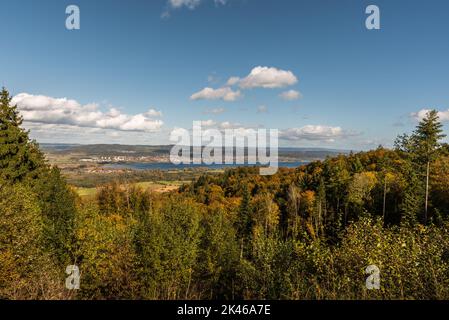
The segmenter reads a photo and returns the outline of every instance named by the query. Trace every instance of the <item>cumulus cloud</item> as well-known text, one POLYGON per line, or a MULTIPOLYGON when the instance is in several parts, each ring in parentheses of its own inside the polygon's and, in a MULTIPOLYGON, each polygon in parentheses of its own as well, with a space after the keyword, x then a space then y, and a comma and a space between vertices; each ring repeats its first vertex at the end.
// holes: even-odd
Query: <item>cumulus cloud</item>
POLYGON ((241 97, 241 92, 239 91, 235 91, 228 87, 218 88, 220 89, 215 89, 208 87, 207 87, 202 90, 198 92, 193 94, 190 98, 192 100, 215 100, 234 101, 241 97))
POLYGON ((290 86, 296 84, 298 81, 297 77, 290 71, 283 70, 272 67, 259 66, 252 69, 249 75, 242 79, 240 79, 237 77, 231 77, 228 81, 228 85, 234 85, 238 84, 242 89, 263 88, 273 89, 274 88, 280 88, 290 86))
POLYGON ((285 130, 281 130, 279 136, 282 140, 297 141, 305 140, 312 141, 321 141, 332 142, 338 139, 343 139, 355 135, 355 133, 351 133, 344 130, 340 127, 335 127, 319 125, 307 125, 300 128, 290 128, 285 130))
MULTIPOLYGON (((215 89, 210 87, 207 87, 196 93, 191 96, 191 100, 201 100, 205 99, 210 100, 215 100, 234 101, 243 96, 240 90, 235 90, 232 88, 237 86, 241 89, 264 88, 270 89, 281 88, 296 84, 298 81, 297 77, 290 71, 283 70, 272 67, 267 67, 259 66, 252 69, 249 75, 244 78, 234 76, 229 78, 222 88, 215 89)), ((280 97, 286 100, 295 100, 301 98, 301 94, 295 90, 291 90, 280 94, 280 97)), ((209 82, 216 79, 216 76, 208 78, 209 82)))
MULTIPOLYGON (((170 11, 172 10, 184 8, 189 8, 187 9, 193 10, 197 7, 203 2, 205 1, 201 0, 168 0, 166 10, 161 14, 162 18, 169 18, 170 16, 170 11)), ((228 0, 213 0, 213 1, 216 6, 225 5, 227 5, 226 4, 228 0)))
POLYGON ((201 121, 201 125, 205 127, 212 127, 216 125, 216 122, 212 120, 203 120, 205 121, 201 121))
POLYGON ((201 0, 168 0, 168 4, 171 8, 176 9, 184 7, 186 7, 190 9, 194 9, 195 8, 200 4, 201 0))
POLYGON ((106 112, 101 111, 98 104, 90 104, 82 105, 75 100, 64 98, 55 98, 42 95, 34 95, 26 93, 21 93, 12 98, 12 104, 17 105, 18 109, 26 122, 54 125, 61 125, 83 127, 97 129, 108 129, 124 131, 139 131, 146 132, 157 131, 162 127, 163 123, 160 119, 154 119, 162 116, 161 112, 154 109, 150 109, 144 113, 133 115, 124 114, 119 110, 115 108, 111 108, 106 112))
POLYGON ((281 98, 285 100, 291 101, 299 99, 302 97, 300 93, 301 92, 299 92, 295 90, 289 90, 284 92, 279 95, 280 97, 281 98))
POLYGON ((226 84, 228 86, 233 86, 239 83, 240 79, 239 77, 233 77, 229 78, 226 84))
MULTIPOLYGON (((411 117, 418 121, 419 121, 425 118, 428 113, 428 112, 432 111, 429 109, 423 109, 417 112, 411 113, 411 117)), ((443 122, 445 122, 449 121, 449 108, 448 110, 442 111, 438 111, 439 120, 443 122)))

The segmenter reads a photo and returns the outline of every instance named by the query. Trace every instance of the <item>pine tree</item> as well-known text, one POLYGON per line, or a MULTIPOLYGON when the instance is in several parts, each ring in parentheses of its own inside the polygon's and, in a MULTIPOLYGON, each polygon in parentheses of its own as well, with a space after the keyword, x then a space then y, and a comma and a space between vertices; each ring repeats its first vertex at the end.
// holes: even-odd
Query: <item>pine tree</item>
MULTIPOLYGON (((403 211, 407 207, 414 212, 418 214, 422 212, 422 221, 425 225, 428 219, 429 193, 429 182, 431 170, 431 165, 441 152, 441 147, 440 140, 445 137, 442 129, 442 125, 439 121, 438 112, 435 110, 430 110, 420 122, 411 136, 405 135, 398 137, 395 143, 397 151, 401 152, 407 162, 406 168, 406 176, 408 177, 410 189, 406 190, 403 211), (417 201, 422 198, 422 207, 417 201)), ((408 212, 409 216, 413 212, 408 212)))
POLYGON ((422 213, 425 196, 425 192, 424 185, 419 177, 413 168, 410 163, 405 165, 404 169, 408 178, 408 183, 404 191, 403 201, 400 206, 400 209, 402 213, 401 218, 401 224, 407 226, 411 226, 415 225, 418 221, 418 216, 422 213))
POLYGON ((75 237, 74 232, 74 227, 76 212, 75 196, 67 185, 65 180, 56 166, 41 174, 40 179, 35 183, 34 190, 38 198, 38 203, 41 209, 44 223, 44 239, 46 245, 54 255, 63 267, 73 262, 73 246, 75 237))
POLYGON ((44 157, 37 147, 36 143, 30 140, 27 132, 20 127, 23 120, 19 114, 16 107, 11 105, 11 98, 7 90, 3 88, 0 94, 0 177, 7 181, 12 182, 20 181, 27 177, 34 178, 45 164, 44 157))
POLYGON ((238 214, 237 227, 238 235, 240 239, 241 243, 241 256, 242 258, 245 251, 245 248, 249 242, 251 238, 253 224, 250 193, 247 185, 243 185, 243 191, 242 200, 240 206, 238 214))
POLYGON ((447 135, 443 135, 442 125, 439 121, 438 113, 436 110, 430 110, 427 114, 425 118, 421 121, 414 132, 413 139, 416 156, 418 163, 425 167, 425 198, 424 219, 424 223, 426 223, 428 218, 428 209, 429 187, 429 180, 431 167, 431 163, 435 160, 438 155, 441 145, 439 141, 447 135))

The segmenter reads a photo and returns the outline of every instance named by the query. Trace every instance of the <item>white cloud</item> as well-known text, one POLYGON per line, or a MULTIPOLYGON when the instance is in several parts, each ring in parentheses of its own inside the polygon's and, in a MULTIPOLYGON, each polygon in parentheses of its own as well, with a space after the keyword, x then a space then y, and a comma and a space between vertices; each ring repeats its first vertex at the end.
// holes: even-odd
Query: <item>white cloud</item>
POLYGON ((234 91, 230 88, 229 87, 225 87, 217 89, 209 88, 211 87, 207 87, 202 90, 198 92, 193 94, 190 98, 192 100, 218 100, 220 99, 226 101, 234 101, 241 97, 241 92, 239 91, 234 91))
POLYGON ((176 9, 184 7, 186 7, 190 9, 194 9, 195 8, 200 4, 201 0, 168 0, 168 3, 171 8, 176 9))
MULTIPOLYGON (((411 113, 411 117, 418 121, 420 121, 426 117, 427 113, 431 111, 430 109, 423 109, 417 112, 411 113)), ((448 110, 442 111, 438 111, 439 120, 443 122, 445 122, 449 121, 449 108, 448 110)))
MULTIPOLYGON (((230 77, 223 87, 216 89, 209 87, 207 87, 198 92, 193 94, 190 98, 192 100, 203 100, 201 99, 214 100, 234 101, 242 96, 241 90, 233 90, 233 86, 238 86, 242 89, 261 88, 266 88, 270 89, 277 88, 281 88, 296 84, 298 81, 297 77, 290 71, 283 70, 272 67, 265 67, 259 66, 252 69, 249 75, 244 78, 236 77, 230 77)), ((285 92, 280 95, 283 99, 290 100, 300 99, 301 95, 298 91, 291 90, 285 92)), ((208 78, 209 82, 216 79, 216 76, 208 78)))
POLYGON ((145 113, 143 114, 147 116, 148 117, 161 117, 163 116, 162 112, 154 109, 150 109, 145 113))
POLYGON ((178 143, 178 137, 186 135, 188 136, 190 135, 189 131, 183 128, 176 127, 170 132, 169 137, 169 141, 174 143, 178 143))
MULTIPOLYGON (((166 9, 161 15, 162 18, 169 18, 171 14, 170 13, 171 10, 174 10, 183 8, 187 8, 191 10, 193 10, 199 6, 203 1, 204 0, 168 0, 166 9)), ((215 5, 217 6, 221 6, 226 5, 226 4, 228 0, 213 0, 215 5)))
POLYGON ((282 99, 290 101, 300 99, 302 97, 300 93, 301 92, 299 92, 295 90, 290 90, 285 92, 284 92, 279 95, 282 99))
POLYGON ((338 139, 343 139, 356 134, 348 132, 339 127, 335 127, 319 125, 307 125, 300 128, 292 128, 280 131, 279 137, 284 140, 295 141, 305 140, 312 141, 321 141, 332 142, 338 139))
POLYGON ((223 130, 228 129, 244 129, 241 124, 237 123, 232 123, 228 121, 224 121, 226 122, 222 122, 219 124, 219 128, 223 130))
POLYGON ((205 121, 201 121, 201 125, 205 127, 212 127, 216 125, 216 122, 212 120, 203 120, 205 121))
POLYGON ((61 125, 101 129, 108 129, 124 131, 140 131, 145 132, 158 131, 164 123, 160 120, 155 118, 162 116, 162 112, 151 109, 144 113, 133 115, 124 114, 116 108, 112 108, 107 112, 100 111, 98 104, 90 104, 82 105, 75 100, 64 98, 56 98, 40 95, 33 95, 26 93, 22 93, 15 96, 12 100, 12 104, 17 106, 25 121, 33 123, 38 123, 54 125, 61 125))
POLYGON ((229 78, 226 84, 228 86, 233 86, 239 83, 240 79, 239 77, 233 77, 229 78))
POLYGON ((237 82, 242 89, 261 88, 280 88, 296 84, 298 81, 297 77, 290 71, 282 70, 272 67, 267 67, 259 66, 252 69, 249 75, 239 81, 237 77, 232 77, 228 80, 228 84, 230 83, 237 84, 237 82))

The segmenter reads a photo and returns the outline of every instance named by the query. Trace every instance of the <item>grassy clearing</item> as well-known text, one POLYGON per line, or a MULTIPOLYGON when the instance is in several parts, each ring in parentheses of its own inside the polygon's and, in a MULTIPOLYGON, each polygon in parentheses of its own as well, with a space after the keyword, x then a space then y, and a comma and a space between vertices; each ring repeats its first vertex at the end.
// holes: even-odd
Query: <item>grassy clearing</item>
MULTIPOLYGON (((161 193, 173 191, 177 190, 182 184, 189 183, 185 181, 148 181, 142 182, 134 183, 134 186, 146 190, 148 189, 152 191, 161 193)), ((94 197, 97 192, 97 188, 90 188, 76 187, 75 189, 77 193, 80 197, 94 197)))
POLYGON ((75 188, 75 190, 80 197, 92 197, 96 195, 97 189, 95 188, 75 188))

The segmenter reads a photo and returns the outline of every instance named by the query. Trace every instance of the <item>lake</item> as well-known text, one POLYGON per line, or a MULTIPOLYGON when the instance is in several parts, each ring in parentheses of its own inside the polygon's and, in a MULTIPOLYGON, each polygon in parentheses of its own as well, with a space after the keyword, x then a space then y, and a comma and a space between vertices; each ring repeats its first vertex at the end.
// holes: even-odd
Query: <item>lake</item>
MULTIPOLYGON (((102 166, 103 168, 118 169, 146 170, 178 170, 200 168, 205 168, 214 170, 219 169, 233 168, 240 167, 252 167, 255 165, 243 164, 214 164, 210 165, 202 164, 183 164, 177 165, 170 163, 118 163, 114 164, 106 164, 102 166)), ((308 162, 279 162, 279 168, 295 168, 308 163, 308 162)))

